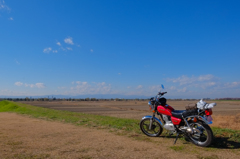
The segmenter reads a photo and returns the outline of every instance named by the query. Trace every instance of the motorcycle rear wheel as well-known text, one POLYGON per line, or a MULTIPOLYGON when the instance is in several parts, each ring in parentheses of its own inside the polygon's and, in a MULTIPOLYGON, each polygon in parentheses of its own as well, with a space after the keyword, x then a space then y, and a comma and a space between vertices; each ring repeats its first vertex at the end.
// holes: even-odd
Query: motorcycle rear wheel
POLYGON ((195 134, 188 134, 188 139, 194 144, 198 146, 205 147, 209 146, 212 142, 213 138, 213 133, 210 127, 206 124, 201 121, 199 121, 195 123, 194 122, 190 122, 189 124, 192 129, 193 129, 194 133, 195 134))
POLYGON ((147 119, 143 119, 140 123, 140 127, 142 132, 146 135, 152 137, 157 137, 157 136, 161 135, 162 131, 163 131, 163 129, 160 123, 155 120, 154 119, 152 123, 152 127, 153 128, 149 129, 150 122, 150 118, 145 118, 147 119))

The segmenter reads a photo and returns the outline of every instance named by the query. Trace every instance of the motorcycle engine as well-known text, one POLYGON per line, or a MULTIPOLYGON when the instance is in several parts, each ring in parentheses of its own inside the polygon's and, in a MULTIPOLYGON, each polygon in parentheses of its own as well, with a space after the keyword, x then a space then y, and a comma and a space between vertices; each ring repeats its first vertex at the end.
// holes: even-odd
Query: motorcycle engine
POLYGON ((164 128, 168 130, 173 131, 175 130, 175 128, 170 118, 170 116, 165 115, 161 115, 163 116, 163 119, 165 122, 164 128))

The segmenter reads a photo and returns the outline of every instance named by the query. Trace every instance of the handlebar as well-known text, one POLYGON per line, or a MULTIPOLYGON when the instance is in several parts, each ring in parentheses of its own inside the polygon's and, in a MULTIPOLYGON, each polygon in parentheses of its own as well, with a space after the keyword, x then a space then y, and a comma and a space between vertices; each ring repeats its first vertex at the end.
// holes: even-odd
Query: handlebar
POLYGON ((167 93, 168 92, 159 92, 158 95, 163 95, 167 93))

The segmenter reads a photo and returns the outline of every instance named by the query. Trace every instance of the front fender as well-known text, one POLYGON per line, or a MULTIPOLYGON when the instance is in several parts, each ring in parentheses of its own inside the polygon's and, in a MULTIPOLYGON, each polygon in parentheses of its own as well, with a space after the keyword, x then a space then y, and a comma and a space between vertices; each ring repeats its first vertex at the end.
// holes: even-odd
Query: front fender
MULTIPOLYGON (((152 119, 152 116, 144 116, 142 119, 142 120, 147 119, 152 119)), ((157 118, 155 116, 154 119, 155 120, 160 123, 161 126, 163 126, 162 122, 157 118)))

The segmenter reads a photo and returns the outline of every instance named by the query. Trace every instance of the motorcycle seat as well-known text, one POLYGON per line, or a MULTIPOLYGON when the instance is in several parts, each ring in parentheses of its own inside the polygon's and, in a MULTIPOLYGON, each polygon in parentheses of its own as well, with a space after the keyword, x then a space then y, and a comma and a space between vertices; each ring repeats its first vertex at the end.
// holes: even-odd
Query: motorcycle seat
POLYGON ((191 115, 197 115, 198 113, 197 109, 192 109, 194 110, 174 110, 171 112, 173 117, 180 118, 180 120, 183 116, 184 118, 191 115))
POLYGON ((181 120, 182 116, 182 114, 187 110, 174 110, 171 112, 173 117, 180 118, 181 120))

